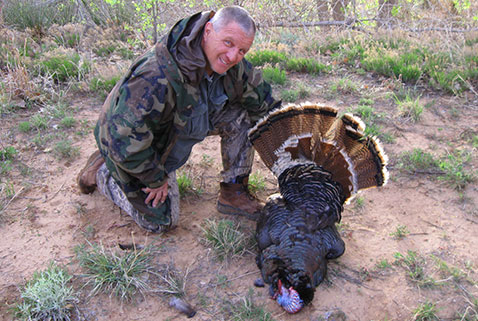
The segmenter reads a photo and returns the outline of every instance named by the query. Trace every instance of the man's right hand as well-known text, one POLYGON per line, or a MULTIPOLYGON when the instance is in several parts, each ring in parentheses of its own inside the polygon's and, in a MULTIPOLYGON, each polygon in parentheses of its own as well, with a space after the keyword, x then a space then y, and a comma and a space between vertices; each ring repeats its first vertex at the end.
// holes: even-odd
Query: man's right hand
POLYGON ((152 200, 152 205, 153 207, 157 207, 159 203, 164 203, 167 197, 168 193, 168 183, 166 182, 162 186, 153 189, 148 187, 142 189, 142 191, 148 194, 148 195, 145 201, 145 204, 149 204, 152 200))

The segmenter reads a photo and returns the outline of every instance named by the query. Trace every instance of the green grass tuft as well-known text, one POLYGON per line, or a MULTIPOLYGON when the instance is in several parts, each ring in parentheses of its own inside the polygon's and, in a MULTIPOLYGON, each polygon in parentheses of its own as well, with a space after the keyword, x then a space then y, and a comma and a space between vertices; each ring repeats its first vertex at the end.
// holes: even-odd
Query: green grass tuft
POLYGON ((286 76, 286 72, 277 67, 265 67, 263 70, 263 78, 268 82, 274 84, 284 85, 286 82, 287 77, 286 76))
POLYGON ((413 318, 414 321, 427 321, 440 320, 440 318, 436 315, 438 311, 435 304, 431 302, 427 301, 424 303, 419 305, 413 312, 414 313, 413 318))
POLYGON ((78 53, 62 53, 54 56, 43 58, 38 64, 38 71, 40 75, 47 76, 51 76, 57 83, 61 83, 65 82, 69 80, 79 80, 83 79, 84 75, 88 73, 90 69, 90 65, 89 62, 83 60, 78 53))
POLYGON ((301 83, 300 83, 297 88, 293 89, 284 89, 281 93, 281 99, 286 102, 294 102, 299 99, 303 99, 308 97, 310 94, 310 89, 306 86, 301 83))
POLYGON ((119 254, 110 250, 106 250, 102 245, 93 244, 88 242, 88 246, 85 245, 77 247, 75 250, 80 266, 85 270, 85 277, 88 279, 87 284, 92 284, 91 295, 101 292, 108 293, 114 295, 122 301, 129 301, 136 293, 148 290, 149 286, 143 274, 149 273, 152 268, 152 261, 153 257, 151 247, 146 247, 141 250, 126 251, 119 254))
POLYGON ((401 266, 407 270, 407 273, 411 281, 415 283, 420 287, 428 287, 433 286, 437 283, 434 279, 426 275, 425 270, 426 262, 425 258, 414 251, 408 250, 406 255, 402 255, 401 253, 395 253, 394 256, 396 260, 394 264, 401 266))
POLYGON ((198 195, 202 193, 201 189, 197 189, 193 184, 193 180, 190 174, 184 171, 177 171, 177 180, 180 197, 184 197, 188 195, 198 195))
POLYGON ((250 62, 255 66, 262 66, 266 64, 282 64, 282 65, 286 64, 287 60, 288 60, 285 54, 278 52, 270 50, 260 50, 262 51, 257 51, 249 53, 246 58, 249 62, 250 62))
POLYGON ((396 228, 396 230, 394 232, 390 233, 390 236, 392 236, 397 239, 402 239, 406 237, 406 236, 410 234, 410 233, 407 227, 403 225, 398 225, 396 228))
POLYGON ((233 303, 229 302, 230 307, 232 313, 231 320, 236 321, 244 321, 248 320, 263 321, 274 321, 273 315, 265 310, 263 306, 257 305, 254 301, 253 292, 251 288, 247 295, 243 297, 240 303, 233 303))
POLYGON ((419 148, 416 148, 411 151, 404 152, 399 158, 399 162, 398 167, 412 174, 427 172, 438 172, 439 161, 430 153, 426 152, 419 148))
POLYGON ((314 59, 308 58, 292 58, 287 61, 286 66, 287 70, 306 73, 313 74, 317 74, 329 71, 330 68, 324 64, 320 63, 314 59))
POLYGON ((159 276, 165 285, 160 288, 158 292, 166 293, 180 298, 186 296, 186 284, 187 280, 188 272, 183 273, 169 266, 168 265, 166 271, 159 273, 159 276))
POLYGON ((55 156, 59 159, 72 159, 80 155, 80 148, 76 146, 72 146, 72 141, 69 139, 65 139, 57 142, 55 144, 53 148, 53 152, 55 156))
POLYGON ((408 95, 407 94, 403 100, 394 95, 394 100, 397 106, 399 116, 404 117, 402 118, 411 119, 414 123, 419 121, 424 110, 424 105, 421 104, 419 99, 420 97, 415 98, 415 99, 408 95))
POLYGON ((252 243, 250 237, 247 237, 240 229, 240 225, 230 220, 221 220, 217 221, 213 220, 206 220, 202 226, 203 234, 203 239, 206 245, 213 248, 217 257, 220 261, 230 258, 243 255, 250 247, 252 243))
POLYGON ((248 188, 249 190, 252 194, 256 194, 265 190, 265 178, 259 173, 252 173, 249 178, 248 184, 248 188))
POLYGON ((7 146, 7 147, 0 149, 0 159, 1 161, 12 160, 18 153, 18 151, 12 146, 7 146))
POLYGON ((334 93, 349 94, 355 93, 359 90, 357 84, 350 79, 346 78, 342 78, 332 82, 330 86, 330 90, 334 93))
POLYGON ((2 12, 3 19, 6 25, 12 26, 20 30, 24 30, 28 28, 34 31, 37 36, 42 36, 48 29, 51 25, 56 24, 63 25, 72 21, 76 11, 76 3, 69 1, 43 1, 19 0, 5 0, 3 5, 2 12))
POLYGON ((114 87, 121 77, 119 76, 113 76, 112 78, 106 79, 102 77, 95 77, 89 81, 89 87, 90 91, 97 93, 100 97, 101 99, 105 99, 109 93, 114 87))
POLYGON ((457 152, 448 154, 447 157, 439 162, 439 168, 444 171, 444 175, 440 176, 439 179, 446 181, 449 185, 458 190, 462 190, 470 183, 474 182, 476 178, 474 174, 465 169, 465 164, 471 161, 471 153, 466 152, 462 151, 457 152))
POLYGON ((60 124, 61 127, 64 128, 70 128, 74 127, 76 123, 76 119, 74 117, 70 116, 65 116, 65 117, 61 119, 60 124))

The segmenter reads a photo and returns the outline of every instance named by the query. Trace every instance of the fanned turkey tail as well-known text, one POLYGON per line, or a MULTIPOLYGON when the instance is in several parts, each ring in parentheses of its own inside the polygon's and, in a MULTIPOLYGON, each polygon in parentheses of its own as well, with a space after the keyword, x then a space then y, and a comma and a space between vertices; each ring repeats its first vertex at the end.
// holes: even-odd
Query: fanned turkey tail
POLYGON ((249 132, 249 138, 267 167, 278 177, 286 170, 300 164, 315 164, 320 166, 332 175, 332 179, 342 185, 345 199, 349 200, 354 194, 363 189, 385 185, 388 179, 388 173, 386 167, 388 159, 376 137, 369 137, 364 134, 364 124, 359 118, 349 114, 339 115, 337 109, 327 106, 307 103, 300 105, 289 105, 273 111, 258 122, 249 132))

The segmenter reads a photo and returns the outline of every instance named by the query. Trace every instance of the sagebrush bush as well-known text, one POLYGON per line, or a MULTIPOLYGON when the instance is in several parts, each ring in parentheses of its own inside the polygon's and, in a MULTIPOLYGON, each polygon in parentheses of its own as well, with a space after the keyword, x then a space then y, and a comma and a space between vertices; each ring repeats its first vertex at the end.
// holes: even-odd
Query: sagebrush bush
POLYGON ((15 317, 21 320, 58 320, 67 321, 71 320, 71 310, 78 301, 77 295, 69 283, 72 278, 65 269, 59 267, 52 262, 46 270, 39 272, 35 272, 32 278, 24 287, 21 291, 22 302, 15 305, 14 311, 15 317))

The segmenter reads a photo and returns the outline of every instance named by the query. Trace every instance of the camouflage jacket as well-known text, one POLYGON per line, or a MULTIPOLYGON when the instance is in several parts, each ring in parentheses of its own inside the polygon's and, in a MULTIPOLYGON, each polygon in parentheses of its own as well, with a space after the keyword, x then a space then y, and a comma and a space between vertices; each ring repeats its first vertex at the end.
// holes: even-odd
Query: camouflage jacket
MULTIPOLYGON (((198 85, 192 81, 194 75, 185 74, 172 53, 177 47, 178 42, 188 32, 194 24, 201 29, 200 37, 202 34, 202 29, 214 12, 203 12, 179 21, 163 39, 136 60, 125 75, 116 85, 105 102, 95 130, 97 144, 113 177, 129 198, 138 196, 138 191, 144 187, 156 188, 164 184, 167 179, 167 174, 164 165, 169 153, 177 140, 177 134, 191 117, 200 96, 198 85)), ((228 100, 225 104, 238 104, 246 109, 253 123, 280 103, 272 98, 270 85, 263 81, 260 71, 255 69, 244 59, 239 63, 230 69, 222 79, 228 100)), ((203 69, 197 68, 191 73, 204 73, 203 69)), ((195 60, 192 65, 196 65, 195 60)))

